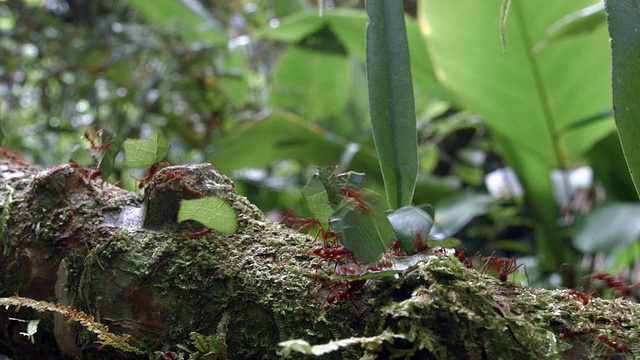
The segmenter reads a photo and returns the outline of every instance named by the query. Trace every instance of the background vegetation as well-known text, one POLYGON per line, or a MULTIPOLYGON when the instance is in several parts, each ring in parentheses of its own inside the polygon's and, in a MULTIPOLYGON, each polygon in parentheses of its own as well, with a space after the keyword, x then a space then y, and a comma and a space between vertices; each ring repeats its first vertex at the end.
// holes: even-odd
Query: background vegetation
MULTIPOLYGON (((76 146, 87 146, 83 133, 89 129, 106 129, 124 138, 138 138, 161 132, 169 139, 171 163, 209 162, 234 180, 241 193, 277 220, 285 208, 308 214, 299 191, 317 166, 338 165, 340 170, 366 172, 366 185, 384 194, 380 169, 373 144, 365 65, 365 26, 367 18, 362 1, 325 1, 320 4, 303 0, 246 1, 184 0, 109 0, 24 0, 0 2, 0 138, 3 144, 24 154, 33 163, 45 167, 68 161, 76 146)), ((612 112, 609 39, 602 5, 593 0, 513 2, 506 17, 501 1, 479 2, 472 0, 420 0, 404 2, 417 118, 419 173, 413 204, 434 204, 436 216, 432 237, 458 236, 470 252, 481 251, 486 257, 493 249, 526 263, 530 279, 537 284, 575 286, 583 271, 621 272, 631 276, 638 248, 640 206, 622 154, 612 112)), ((145 171, 125 168, 119 155, 112 180, 131 190, 138 189, 132 176, 143 177, 145 171)))

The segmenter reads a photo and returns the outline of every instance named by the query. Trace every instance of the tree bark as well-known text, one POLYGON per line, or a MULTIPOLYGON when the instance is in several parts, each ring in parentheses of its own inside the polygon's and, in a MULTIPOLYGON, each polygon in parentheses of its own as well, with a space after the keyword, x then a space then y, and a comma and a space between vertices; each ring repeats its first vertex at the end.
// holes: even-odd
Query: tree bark
POLYGON ((281 358, 279 342, 301 338, 317 345, 341 338, 330 346, 303 349, 325 353, 327 358, 387 359, 391 357, 452 359, 483 358, 565 358, 640 355, 638 322, 640 306, 625 300, 583 299, 564 290, 532 289, 478 273, 444 252, 406 257, 389 254, 394 268, 379 271, 343 258, 339 265, 357 266, 359 276, 335 278, 337 264, 310 253, 317 240, 266 220, 261 211, 237 194, 231 181, 207 164, 167 167, 156 174, 142 197, 93 178, 86 170, 67 164, 43 170, 4 159, 0 163, 1 208, 0 271, 0 312, 0 353, 13 358, 157 358, 260 359, 281 358), (214 232, 196 238, 192 224, 176 224, 179 201, 204 196, 218 196, 231 205, 237 215, 238 229, 232 236, 214 232), (34 336, 25 336, 28 324, 14 319, 41 320, 34 336), (106 325, 110 333, 130 336, 127 342, 101 334, 100 325, 106 325))

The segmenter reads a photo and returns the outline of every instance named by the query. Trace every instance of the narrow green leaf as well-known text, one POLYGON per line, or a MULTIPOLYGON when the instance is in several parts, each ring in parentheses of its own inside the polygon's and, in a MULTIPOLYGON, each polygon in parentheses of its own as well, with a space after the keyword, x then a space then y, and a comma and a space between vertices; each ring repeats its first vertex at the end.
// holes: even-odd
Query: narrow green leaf
POLYGON ((203 197, 203 198, 188 200, 181 200, 178 215, 178 222, 182 222, 186 220, 193 220, 199 222, 206 227, 217 231, 232 234, 236 231, 237 225, 236 216, 232 207, 222 199, 215 197, 203 197))
POLYGON ((123 142, 123 146, 126 158, 125 163, 126 166, 134 168, 144 168, 162 160, 167 154, 169 149, 169 145, 165 137, 161 134, 155 134, 142 139, 127 139, 123 142))
POLYGON ((640 105, 637 100, 640 92, 640 64, 638 60, 638 50, 640 46, 640 32, 638 32, 638 24, 640 24, 640 5, 637 1, 627 0, 609 0, 605 2, 608 27, 611 39, 612 59, 613 98, 615 120, 625 156, 637 193, 640 194, 640 147, 637 142, 640 137, 640 105))
POLYGON ((369 99, 373 134, 385 185, 389 207, 395 209, 411 203, 418 172, 416 120, 409 56, 402 1, 367 0, 366 4, 369 20, 366 33, 367 72, 369 88, 369 99))
POLYGON ((556 22, 547 29, 547 33, 550 38, 558 38, 575 35, 591 31, 598 27, 606 22, 606 18, 604 10, 604 5, 601 1, 597 3, 579 10, 565 16, 556 22))
POLYGON ((501 7, 500 14, 500 33, 503 51, 504 55, 507 53, 506 30, 505 32, 509 9, 511 4, 511 0, 503 0, 501 7))

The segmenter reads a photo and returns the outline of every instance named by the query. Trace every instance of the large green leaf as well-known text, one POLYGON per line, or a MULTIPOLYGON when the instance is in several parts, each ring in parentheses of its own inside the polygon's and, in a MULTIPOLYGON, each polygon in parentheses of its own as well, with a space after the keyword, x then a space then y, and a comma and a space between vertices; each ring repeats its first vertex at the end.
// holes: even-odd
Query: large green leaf
POLYGON ((343 112, 348 101, 351 97, 353 78, 353 70, 347 57, 339 55, 309 50, 294 46, 288 48, 284 55, 280 58, 279 63, 273 74, 273 89, 270 96, 270 101, 272 105, 292 111, 310 120, 317 120, 343 112))
POLYGON ((611 132, 611 121, 606 118, 595 122, 584 121, 611 108, 611 95, 608 89, 609 79, 609 61, 606 29, 601 27, 551 43, 534 53, 534 46, 547 40, 548 29, 564 16, 593 4, 594 0, 564 1, 543 0, 537 1, 512 0, 505 29, 507 53, 503 53, 499 24, 501 0, 482 1, 468 0, 420 0, 419 5, 419 19, 439 80, 455 94, 460 105, 483 116, 504 157, 515 170, 526 188, 528 198, 543 230, 540 244, 545 258, 555 258, 546 266, 557 269, 562 259, 556 215, 557 211, 551 192, 549 171, 554 168, 568 168, 583 155, 595 143, 611 132))
MULTIPOLYGON (((348 144, 324 133, 319 127, 311 125, 293 114, 278 111, 265 119, 257 122, 252 122, 247 124, 235 133, 228 136, 221 142, 216 145, 216 150, 209 161, 219 170, 226 173, 240 168, 265 167, 277 161, 291 159, 322 165, 330 165, 338 163, 348 144)), ((377 161, 371 150, 363 147, 354 155, 350 165, 351 169, 363 172, 380 181, 381 177, 377 161)))
POLYGON ((219 23, 199 2, 190 0, 156 0, 152 1, 142 0, 127 0, 128 4, 145 18, 150 24, 158 24, 168 29, 173 29, 178 30, 184 39, 191 42, 200 42, 215 45, 222 45, 226 44, 227 36, 219 23))
POLYGON ((623 149, 636 190, 640 195, 640 148, 638 141, 640 137, 640 106, 638 102, 638 94, 640 94, 640 64, 638 64, 638 50, 640 46, 640 34, 637 27, 640 22, 640 5, 637 1, 625 0, 617 0, 615 1, 605 1, 608 26, 611 38, 613 83, 613 96, 615 119, 623 149))
MULTIPOLYGON (((365 39, 365 30, 367 19, 365 11, 341 8, 327 12, 320 18, 316 10, 295 14, 282 20, 279 26, 274 28, 266 27, 254 35, 256 39, 272 39, 296 44, 324 27, 328 27, 348 54, 364 62, 366 58, 365 39)), ((406 17, 406 31, 413 75, 417 96, 423 93, 433 93, 444 99, 455 102, 454 97, 438 82, 429 56, 421 35, 418 24, 412 17, 406 17)))
POLYGON ((384 180, 388 204, 394 209, 411 204, 418 172, 416 120, 410 64, 402 2, 375 0, 368 0, 366 4, 369 20, 366 33, 367 67, 369 90, 369 98, 373 135, 384 180))

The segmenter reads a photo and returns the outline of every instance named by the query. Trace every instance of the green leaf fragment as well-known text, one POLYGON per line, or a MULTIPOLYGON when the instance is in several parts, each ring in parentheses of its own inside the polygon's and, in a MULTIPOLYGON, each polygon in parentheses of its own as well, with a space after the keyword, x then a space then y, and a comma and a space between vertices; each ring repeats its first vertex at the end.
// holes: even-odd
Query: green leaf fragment
POLYGON ((353 253, 357 260, 366 263, 372 263, 378 260, 379 256, 389 247, 395 236, 393 229, 386 215, 382 209, 382 203, 381 199, 375 197, 374 193, 366 192, 365 195, 368 200, 368 211, 360 210, 353 202, 348 203, 334 214, 330 220, 332 231, 335 232, 342 243, 349 251, 353 253))
POLYGON ((106 179, 114 173, 115 167, 115 160, 121 148, 123 141, 121 137, 117 135, 111 134, 112 136, 111 145, 105 149, 102 155, 98 162, 98 167, 100 170, 102 178, 106 179))
POLYGON ((328 224, 329 219, 334 212, 333 208, 329 205, 329 194, 322 181, 318 175, 314 175, 309 181, 306 186, 302 189, 302 193, 314 218, 318 219, 323 226, 329 225, 328 224))
POLYGON ((236 215, 232 207, 222 199, 215 197, 203 197, 203 198, 188 200, 181 200, 180 207, 178 214, 178 222, 182 222, 188 220, 194 220, 211 229, 228 234, 232 234, 236 231, 237 227, 236 215))
POLYGON ((126 166, 134 168, 144 168, 161 161, 167 154, 170 147, 165 137, 161 134, 158 133, 142 139, 127 139, 123 142, 123 146, 126 158, 125 163, 126 166))
MULTIPOLYGON (((406 206, 397 210, 388 216, 389 221, 393 227, 397 238, 400 243, 400 247, 405 251, 409 251, 415 248, 418 235, 419 234, 421 240, 427 239, 432 227, 434 223, 433 217, 428 213, 420 208, 415 206, 406 206)), ((443 246, 438 244, 437 246, 443 246)))
POLYGON ((347 171, 349 172, 342 173, 337 176, 339 180, 337 184, 341 188, 345 186, 348 183, 350 187, 360 188, 361 184, 365 177, 365 173, 351 171, 347 171))
POLYGON ((332 204, 336 204, 337 200, 336 181, 337 181, 336 172, 337 166, 331 166, 323 168, 317 168, 317 175, 323 186, 327 192, 329 201, 332 204))
POLYGON ((80 165, 84 167, 90 166, 94 164, 95 160, 88 150, 78 146, 72 151, 70 158, 72 162, 80 165))

